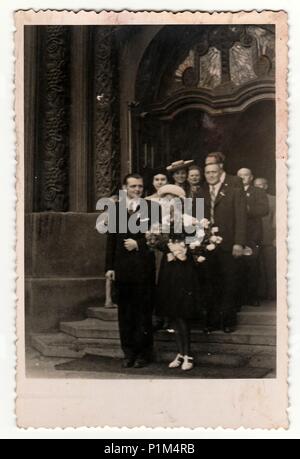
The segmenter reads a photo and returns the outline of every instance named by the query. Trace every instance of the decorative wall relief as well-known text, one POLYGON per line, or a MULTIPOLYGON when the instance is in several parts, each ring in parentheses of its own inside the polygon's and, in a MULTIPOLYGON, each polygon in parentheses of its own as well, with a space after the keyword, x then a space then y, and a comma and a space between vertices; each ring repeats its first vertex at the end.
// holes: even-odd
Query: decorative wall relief
POLYGON ((41 120, 41 134, 39 143, 40 185, 40 211, 68 211, 68 182, 69 132, 70 80, 70 28, 61 26, 48 26, 43 28, 42 37, 44 41, 44 53, 41 64, 41 103, 39 116, 41 120))
POLYGON ((200 80, 198 84, 198 87, 208 88, 212 89, 220 85, 222 80, 222 65, 221 52, 213 47, 209 49, 206 55, 200 58, 200 80))
POLYGON ((95 76, 94 85, 94 168, 95 198, 95 203, 100 197, 109 196, 116 192, 119 187, 120 171, 119 132, 119 112, 118 63, 117 59, 118 55, 115 46, 114 27, 100 26, 94 28, 94 44, 95 48, 94 53, 95 76))
POLYGON ((231 92, 233 86, 241 86, 254 80, 267 77, 274 77, 275 65, 275 36, 272 30, 257 26, 216 26, 204 34, 200 42, 195 43, 191 49, 187 51, 185 59, 180 63, 175 72, 172 88, 173 92, 181 89, 190 88, 217 89, 219 94, 231 92))
POLYGON ((252 80, 253 79, 258 78, 254 70, 254 55, 252 47, 248 48, 243 47, 240 43, 236 43, 230 50, 230 76, 231 80, 235 85, 239 86, 252 80))

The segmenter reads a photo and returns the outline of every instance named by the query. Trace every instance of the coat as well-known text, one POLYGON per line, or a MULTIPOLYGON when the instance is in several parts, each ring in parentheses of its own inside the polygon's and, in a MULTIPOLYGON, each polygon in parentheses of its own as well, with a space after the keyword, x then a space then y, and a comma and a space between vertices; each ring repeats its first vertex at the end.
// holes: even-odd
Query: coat
MULTIPOLYGON (((115 271, 116 281, 124 283, 145 283, 152 282, 155 277, 155 257, 154 252, 148 246, 146 242, 145 233, 140 231, 136 234, 132 233, 128 227, 128 222, 131 215, 127 212, 127 219, 126 224, 127 230, 124 234, 120 232, 119 215, 119 203, 116 204, 117 226, 117 233, 108 234, 107 238, 106 259, 105 267, 107 271, 111 270, 115 271), (130 252, 123 246, 126 239, 132 239, 136 241, 138 245, 138 250, 134 250, 130 252)), ((150 229, 151 223, 157 223, 157 217, 155 222, 155 216, 160 214, 160 205, 154 202, 146 201, 149 213, 149 219, 147 223, 147 229, 150 229), (155 215, 151 211, 151 205, 153 210, 156 207, 155 215)), ((140 209, 138 208, 133 214, 140 222, 139 213, 140 209)))
POLYGON ((269 210, 269 204, 267 195, 265 191, 259 188, 257 188, 251 185, 245 193, 247 206, 247 243, 251 243, 260 244, 263 239, 263 230, 262 217, 268 216, 269 210))
POLYGON ((226 173, 224 182, 223 183, 225 187, 231 186, 232 187, 237 188, 242 190, 243 188, 243 183, 241 178, 237 176, 226 173))
MULTIPOLYGON (((227 186, 223 183, 216 198, 214 212, 214 223, 219 229, 219 233, 223 240, 220 246, 221 249, 225 251, 232 251, 233 246, 237 244, 244 246, 246 243, 246 225, 247 221, 246 202, 244 192, 238 188, 227 186)), ((204 209, 205 217, 210 220, 210 211, 211 201, 209 185, 205 184, 203 188, 204 194, 204 209)))

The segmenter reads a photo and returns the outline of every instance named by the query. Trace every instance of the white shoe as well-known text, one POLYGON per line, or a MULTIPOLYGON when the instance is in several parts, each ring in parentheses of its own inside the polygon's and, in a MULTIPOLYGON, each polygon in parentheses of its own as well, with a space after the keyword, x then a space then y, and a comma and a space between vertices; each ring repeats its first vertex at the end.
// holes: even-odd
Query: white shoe
POLYGON ((171 369, 175 368, 179 368, 183 363, 184 359, 183 355, 179 354, 178 354, 174 360, 169 364, 169 368, 171 369))
POLYGON ((193 369, 194 367, 194 361, 193 357, 185 356, 182 358, 184 359, 182 364, 181 369, 184 371, 188 371, 193 369))

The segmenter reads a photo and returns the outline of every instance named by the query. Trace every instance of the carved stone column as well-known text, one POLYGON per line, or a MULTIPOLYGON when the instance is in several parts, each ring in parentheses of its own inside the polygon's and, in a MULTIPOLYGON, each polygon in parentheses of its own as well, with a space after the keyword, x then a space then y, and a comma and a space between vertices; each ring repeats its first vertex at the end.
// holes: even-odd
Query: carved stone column
POLYGON ((69 171, 69 185, 70 190, 69 211, 74 212, 86 212, 93 209, 89 209, 89 204, 91 185, 91 173, 90 169, 92 161, 91 129, 92 125, 91 121, 92 91, 93 70, 91 57, 90 26, 77 26, 71 28, 71 93, 72 107, 70 115, 70 148, 69 171))
POLYGON ((38 178, 35 174, 35 169, 37 146, 37 131, 38 119, 36 111, 39 104, 39 48, 37 28, 32 26, 25 26, 24 31, 24 126, 25 170, 25 212, 29 213, 38 209, 37 201, 35 189, 35 184, 38 178))
POLYGON ((68 181, 69 135, 70 74, 70 49, 69 42, 70 28, 62 26, 41 27, 43 47, 43 53, 41 65, 41 101, 39 113, 40 120, 39 159, 38 163, 40 181, 39 188, 40 200, 39 211, 68 211, 68 181))
POLYGON ((95 67, 94 74, 94 148, 94 191, 95 199, 94 206, 99 198, 111 195, 117 191, 119 187, 120 175, 120 158, 119 135, 119 98, 118 75, 118 58, 114 35, 115 27, 99 26, 94 28, 94 63, 95 67))

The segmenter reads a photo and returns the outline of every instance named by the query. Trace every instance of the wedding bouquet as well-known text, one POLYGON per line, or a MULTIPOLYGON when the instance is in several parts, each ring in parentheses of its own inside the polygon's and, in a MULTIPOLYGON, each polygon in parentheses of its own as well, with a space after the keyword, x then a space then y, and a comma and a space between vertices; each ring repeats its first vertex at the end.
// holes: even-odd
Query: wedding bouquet
POLYGON ((189 240, 189 248, 196 262, 199 263, 206 261, 207 253, 212 252, 222 243, 223 239, 219 234, 219 227, 215 226, 207 219, 202 219, 201 221, 196 223, 196 229, 195 236, 189 240))
POLYGON ((176 236, 165 231, 165 226, 160 224, 153 225, 146 235, 147 245, 153 249, 164 250, 168 250, 167 257, 169 262, 176 260, 185 261, 189 250, 197 264, 206 261, 207 253, 213 251, 221 244, 223 239, 219 234, 219 228, 213 225, 209 220, 205 219, 199 221, 188 215, 183 215, 184 228, 190 227, 194 228, 192 234, 178 235, 178 239, 176 236))

